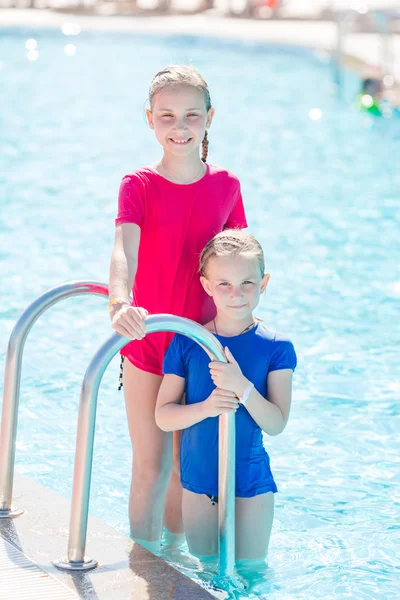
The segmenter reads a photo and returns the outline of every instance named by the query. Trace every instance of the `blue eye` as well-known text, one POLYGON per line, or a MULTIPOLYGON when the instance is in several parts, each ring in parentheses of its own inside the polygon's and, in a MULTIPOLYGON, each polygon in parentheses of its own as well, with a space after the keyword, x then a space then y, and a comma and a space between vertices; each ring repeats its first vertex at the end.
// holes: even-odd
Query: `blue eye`
POLYGON ((254 284, 252 283, 254 282, 250 281, 247 280, 242 283, 245 285, 249 285, 254 284))
POLYGON ((220 284, 221 286, 225 286, 225 287, 229 285, 229 282, 221 282, 220 284))

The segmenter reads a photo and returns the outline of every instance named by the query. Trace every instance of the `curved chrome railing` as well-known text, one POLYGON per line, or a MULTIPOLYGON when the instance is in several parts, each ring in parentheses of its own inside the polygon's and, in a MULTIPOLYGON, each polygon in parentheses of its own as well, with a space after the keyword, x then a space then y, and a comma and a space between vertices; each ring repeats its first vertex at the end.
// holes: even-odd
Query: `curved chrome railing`
POLYGON ((66 283, 51 289, 46 292, 33 302, 23 313, 14 327, 10 337, 7 351, 5 367, 1 428, 0 437, 0 519, 19 515, 23 511, 15 507, 11 508, 14 473, 15 449, 17 427, 22 356, 26 339, 33 325, 43 312, 58 302, 66 298, 78 295, 89 294, 108 296, 108 285, 92 281, 86 282, 77 281, 66 283))
MULTIPOLYGON (((108 285, 97 282, 85 282, 77 281, 63 284, 49 290, 32 303, 23 313, 11 333, 6 357, 0 443, 0 518, 9 518, 22 514, 22 510, 11 506, 14 475, 15 454, 22 356, 25 342, 30 329, 43 312, 61 300, 77 295, 88 294, 108 296, 108 285)), ((129 340, 114 334, 98 351, 88 367, 82 386, 79 412, 70 531, 67 559, 55 561, 57 567, 68 570, 91 569, 97 565, 96 561, 84 558, 86 540, 87 522, 94 434, 98 388, 104 372, 112 358, 129 340)), ((235 559, 235 417, 231 414, 219 416, 219 548, 220 574, 228 576, 233 575, 235 559)), ((170 315, 153 315, 145 319, 148 333, 164 330, 178 332, 190 337, 202 346, 211 358, 226 361, 222 348, 215 336, 193 321, 170 315)))
MULTIPOLYGON (((82 386, 79 411, 73 487, 68 550, 68 558, 53 561, 58 568, 69 570, 91 569, 98 565, 96 561, 84 556, 85 552, 92 462, 98 389, 103 375, 112 358, 129 340, 115 333, 96 353, 87 369, 82 386)), ((221 574, 230 575, 234 572, 235 550, 235 483, 235 415, 221 415, 219 423, 219 512, 220 568, 221 574)), ((170 331, 186 335, 201 345, 211 359, 226 362, 222 346, 214 335, 203 327, 191 320, 170 315, 151 315, 145 320, 147 332, 170 331)))

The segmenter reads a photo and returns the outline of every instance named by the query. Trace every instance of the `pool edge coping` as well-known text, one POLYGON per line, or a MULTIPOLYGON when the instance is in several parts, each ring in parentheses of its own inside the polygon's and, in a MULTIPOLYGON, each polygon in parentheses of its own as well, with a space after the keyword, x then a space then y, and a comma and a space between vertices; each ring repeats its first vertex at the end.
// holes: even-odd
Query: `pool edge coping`
POLYGON ((184 600, 189 597, 194 600, 205 600, 216 598, 194 581, 96 517, 89 515, 87 542, 87 554, 92 558, 98 560, 99 566, 91 571, 72 573, 58 570, 51 562, 65 556, 67 551, 70 509, 70 502, 56 493, 24 475, 16 472, 14 487, 14 503, 25 512, 20 516, 13 519, 0 519, 0 536, 19 550, 41 569, 86 600, 131 600, 184 600))

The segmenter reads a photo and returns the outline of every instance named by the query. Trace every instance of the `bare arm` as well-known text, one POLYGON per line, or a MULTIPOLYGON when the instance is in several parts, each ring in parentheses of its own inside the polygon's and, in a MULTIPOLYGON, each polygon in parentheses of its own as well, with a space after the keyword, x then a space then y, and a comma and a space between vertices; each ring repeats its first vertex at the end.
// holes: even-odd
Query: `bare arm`
POLYGON ((286 426, 290 412, 292 389, 292 379, 293 373, 291 369, 284 369, 273 371, 268 374, 267 384, 268 388, 268 399, 264 398, 254 387, 246 403, 246 408, 252 417, 263 431, 272 436, 280 434, 286 426))
MULTIPOLYGON (((113 299, 117 298, 128 299, 130 295, 136 273, 138 261, 138 255, 141 231, 138 225, 130 223, 125 223, 116 227, 114 246, 111 258, 109 282, 109 298, 113 299)), ((145 334, 144 320, 147 315, 147 311, 141 307, 132 307, 122 302, 111 305, 110 310, 110 315, 113 329, 122 336, 129 337, 135 339, 142 339, 145 334)))
POLYGON ((109 298, 129 298, 137 268, 138 254, 141 230, 137 224, 126 223, 116 227, 115 235, 114 246, 111 258, 109 282, 109 298))
POLYGON ((155 413, 155 418, 157 426, 164 431, 172 431, 184 429, 200 421, 204 418, 201 403, 189 405, 185 405, 181 404, 185 389, 185 379, 176 375, 170 374, 165 374, 159 390, 158 395, 155 413))
POLYGON ((164 431, 173 431, 185 429, 203 420, 208 417, 214 417, 223 413, 236 411, 238 407, 238 403, 237 399, 233 393, 228 391, 215 389, 209 397, 202 402, 182 405, 182 400, 185 388, 185 382, 184 378, 171 374, 165 374, 159 390, 156 407, 155 416, 157 426, 164 431))

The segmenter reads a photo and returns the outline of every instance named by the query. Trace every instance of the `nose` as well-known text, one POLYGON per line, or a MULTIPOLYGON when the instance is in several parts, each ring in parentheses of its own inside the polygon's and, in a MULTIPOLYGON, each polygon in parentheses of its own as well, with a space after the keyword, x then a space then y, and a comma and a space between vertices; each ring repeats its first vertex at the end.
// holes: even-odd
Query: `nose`
POLYGON ((187 127, 186 122, 184 117, 178 118, 180 117, 177 117, 174 128, 178 131, 183 131, 188 128, 187 127))
POLYGON ((232 285, 231 290, 231 299, 240 298, 243 296, 243 291, 241 287, 242 286, 236 286, 232 285))

